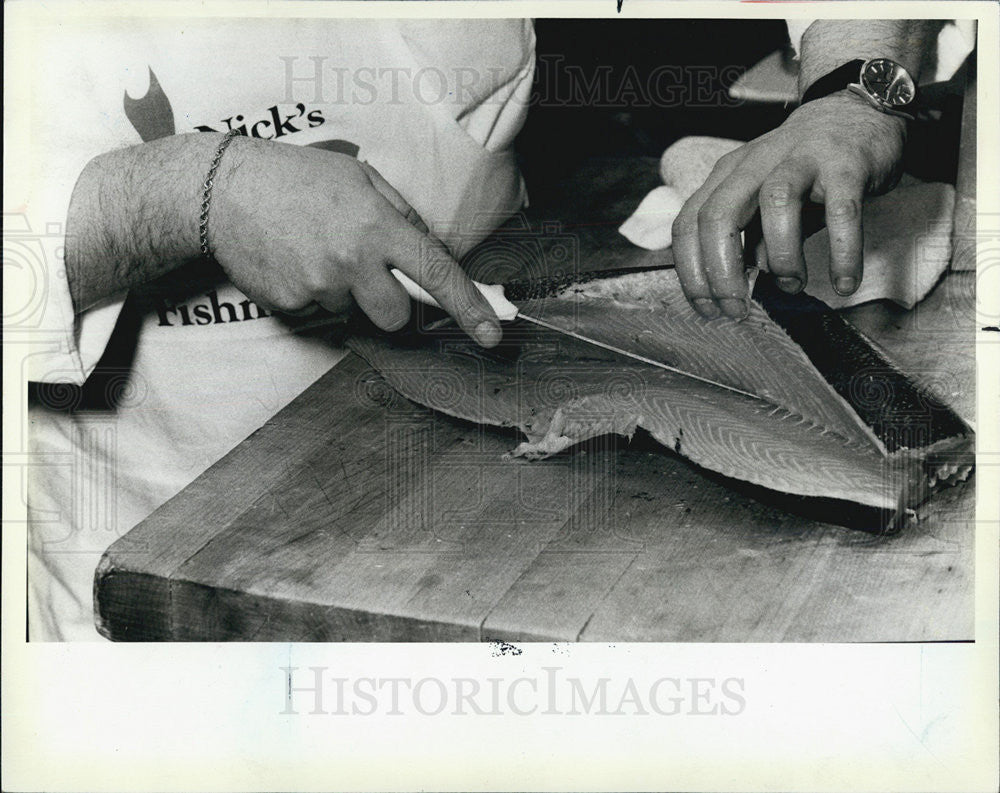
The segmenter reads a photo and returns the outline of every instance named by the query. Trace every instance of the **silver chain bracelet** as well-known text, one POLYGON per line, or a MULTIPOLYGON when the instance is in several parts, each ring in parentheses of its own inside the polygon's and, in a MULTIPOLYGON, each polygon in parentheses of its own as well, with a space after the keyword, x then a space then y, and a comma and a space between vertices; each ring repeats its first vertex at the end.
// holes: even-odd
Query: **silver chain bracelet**
POLYGON ((199 219, 200 241, 201 254, 205 257, 210 257, 208 234, 208 228, 210 207, 215 175, 226 150, 234 138, 241 134, 238 129, 231 129, 224 137, 218 146, 203 185, 201 212, 199 219))

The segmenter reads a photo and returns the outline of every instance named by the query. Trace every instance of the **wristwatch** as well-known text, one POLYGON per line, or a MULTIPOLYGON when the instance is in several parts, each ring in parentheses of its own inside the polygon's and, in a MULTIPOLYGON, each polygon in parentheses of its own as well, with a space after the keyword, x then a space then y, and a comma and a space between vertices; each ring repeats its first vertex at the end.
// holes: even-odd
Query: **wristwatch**
POLYGON ((802 96, 801 104, 829 95, 845 88, 865 98, 875 109, 887 114, 904 118, 912 121, 918 106, 917 87, 914 80, 903 66, 888 58, 876 58, 867 60, 858 59, 848 62, 815 81, 802 96))

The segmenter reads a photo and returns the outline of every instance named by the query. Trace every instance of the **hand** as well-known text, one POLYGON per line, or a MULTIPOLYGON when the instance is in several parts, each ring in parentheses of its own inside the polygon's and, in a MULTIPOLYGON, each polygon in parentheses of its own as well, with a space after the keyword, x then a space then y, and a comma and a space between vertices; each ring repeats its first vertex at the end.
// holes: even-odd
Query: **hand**
POLYGON ((863 99, 845 90, 798 107, 781 126, 721 158, 702 187, 690 197, 673 223, 673 251, 681 286, 697 312, 709 320, 722 314, 740 320, 747 315, 748 284, 745 276, 740 235, 759 209, 764 238, 756 260, 775 274, 779 288, 794 294, 806 286, 807 274, 802 252, 801 213, 806 199, 824 204, 831 251, 831 279, 836 292, 845 295, 855 292, 862 278, 862 234, 861 209, 864 196, 890 190, 898 179, 905 132, 904 120, 878 112, 863 99))
POLYGON ((424 287, 470 336, 484 347, 496 346, 502 334, 495 313, 441 243, 431 236, 415 211, 375 169, 349 156, 317 149, 238 138, 227 152, 213 190, 209 232, 213 254, 234 285, 263 307, 289 313, 302 313, 315 303, 335 314, 345 313, 353 299, 375 324, 387 331, 400 329, 410 318, 410 299, 388 269, 395 266, 424 287))

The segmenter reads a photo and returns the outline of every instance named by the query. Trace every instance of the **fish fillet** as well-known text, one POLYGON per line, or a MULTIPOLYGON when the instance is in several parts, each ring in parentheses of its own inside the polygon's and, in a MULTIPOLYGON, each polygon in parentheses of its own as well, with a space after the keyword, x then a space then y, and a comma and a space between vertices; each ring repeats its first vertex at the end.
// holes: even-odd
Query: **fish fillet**
MULTIPOLYGON (((641 363, 559 334, 517 324, 507 327, 505 348, 499 352, 485 352, 454 333, 419 341, 355 336, 348 343, 406 397, 423 405, 460 418, 491 425, 519 428, 527 438, 511 454, 531 458, 550 456, 588 438, 612 432, 629 437, 641 426, 666 447, 713 471, 781 492, 842 499, 889 510, 912 501, 914 472, 925 456, 906 449, 889 452, 884 443, 820 374, 805 353, 756 302, 741 324, 724 317, 707 322, 696 315, 684 298, 674 271, 666 270, 597 281, 568 288, 554 296, 524 303, 523 312, 715 382, 718 386, 641 363)), ((956 468, 948 475, 959 478, 969 472, 956 468)))

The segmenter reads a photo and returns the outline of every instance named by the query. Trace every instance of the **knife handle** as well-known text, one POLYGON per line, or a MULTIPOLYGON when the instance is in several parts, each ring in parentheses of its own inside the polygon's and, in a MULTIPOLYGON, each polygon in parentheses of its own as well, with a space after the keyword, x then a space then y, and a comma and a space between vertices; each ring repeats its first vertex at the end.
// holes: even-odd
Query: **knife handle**
MULTIPOLYGON (((515 319, 518 314, 518 308, 505 297, 503 284, 488 285, 473 281, 474 286, 478 289, 501 321, 509 321, 515 319)), ((434 297, 418 284, 400 270, 393 267, 390 271, 402 285, 409 296, 418 302, 439 308, 441 307, 434 297)))

